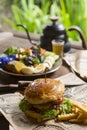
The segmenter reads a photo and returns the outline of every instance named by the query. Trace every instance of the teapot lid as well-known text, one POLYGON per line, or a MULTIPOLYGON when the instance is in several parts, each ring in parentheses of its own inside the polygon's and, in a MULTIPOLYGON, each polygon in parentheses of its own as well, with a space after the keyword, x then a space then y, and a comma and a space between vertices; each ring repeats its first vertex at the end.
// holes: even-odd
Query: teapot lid
POLYGON ((58 22, 55 21, 59 20, 59 18, 55 16, 52 16, 50 19, 52 22, 44 26, 43 31, 44 35, 50 35, 48 34, 52 35, 57 34, 62 34, 66 33, 66 31, 64 25, 58 22))

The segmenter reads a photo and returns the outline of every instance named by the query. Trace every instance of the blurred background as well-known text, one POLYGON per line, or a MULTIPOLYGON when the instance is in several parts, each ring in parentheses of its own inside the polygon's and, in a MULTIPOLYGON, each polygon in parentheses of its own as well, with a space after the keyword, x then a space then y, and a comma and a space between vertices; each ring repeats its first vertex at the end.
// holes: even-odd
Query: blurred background
MULTIPOLYGON (((17 30, 24 31, 22 28, 19 28, 15 25, 20 24, 22 24, 28 28, 28 31, 37 34, 41 34, 43 28, 46 24, 51 22, 50 19, 51 16, 55 16, 59 17, 58 23, 59 22, 60 22, 65 26, 66 30, 68 30, 69 27, 75 25, 79 26, 82 30, 87 41, 87 4, 87 0, 0 0, 0 25, 3 25, 5 28, 17 30)), ((76 32, 73 32, 75 33, 67 31, 68 33, 70 39, 77 40, 81 40, 76 32)))

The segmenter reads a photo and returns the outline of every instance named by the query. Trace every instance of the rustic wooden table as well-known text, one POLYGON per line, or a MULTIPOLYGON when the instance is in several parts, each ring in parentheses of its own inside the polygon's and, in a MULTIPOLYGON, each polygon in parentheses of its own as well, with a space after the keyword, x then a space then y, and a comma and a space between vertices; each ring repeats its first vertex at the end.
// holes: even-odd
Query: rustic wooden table
MULTIPOLYGON (((17 36, 11 35, 9 37, 5 37, 5 39, 1 38, 3 39, 0 41, 0 53, 3 52, 4 49, 10 46, 24 47, 28 47, 31 46, 29 42, 26 38, 24 38, 18 37, 21 35, 17 36)), ((13 76, 6 74, 5 74, 2 72, 0 72, 0 86, 7 84, 17 84, 19 80, 34 80, 34 79, 42 76, 34 77, 29 77, 31 76, 27 77, 19 77, 13 76)), ((57 78, 58 77, 66 74, 70 72, 70 70, 68 66, 63 62, 62 66, 56 71, 52 73, 47 75, 47 77, 53 78, 57 78)), ((0 130, 9 130, 9 124, 7 120, 1 115, 0 118, 0 130)), ((9 89, 3 90, 1 92, 1 88, 0 90, 0 94, 7 93, 9 93, 17 91, 16 89, 11 89, 7 90, 9 89)), ((44 77, 43 75, 42 77, 44 77)), ((72 52, 72 49, 71 50, 72 52)))

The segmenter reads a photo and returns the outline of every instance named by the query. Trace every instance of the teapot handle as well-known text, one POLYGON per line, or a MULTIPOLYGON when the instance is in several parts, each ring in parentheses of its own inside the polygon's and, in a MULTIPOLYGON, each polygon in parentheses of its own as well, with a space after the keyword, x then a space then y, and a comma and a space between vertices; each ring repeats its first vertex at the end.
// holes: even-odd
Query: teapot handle
POLYGON ((78 32, 82 41, 82 45, 83 49, 87 49, 87 46, 86 41, 83 34, 81 30, 78 26, 72 26, 68 29, 69 31, 76 30, 78 32))

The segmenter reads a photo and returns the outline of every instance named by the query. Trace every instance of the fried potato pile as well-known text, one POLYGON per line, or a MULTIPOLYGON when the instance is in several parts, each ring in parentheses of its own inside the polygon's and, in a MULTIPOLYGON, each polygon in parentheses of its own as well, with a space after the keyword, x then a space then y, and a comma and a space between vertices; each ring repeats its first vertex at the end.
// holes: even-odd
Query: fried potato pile
POLYGON ((77 123, 82 124, 80 123, 87 125, 87 104, 84 104, 77 101, 72 101, 72 113, 62 115, 58 115, 58 121, 68 121, 73 123, 77 123))

